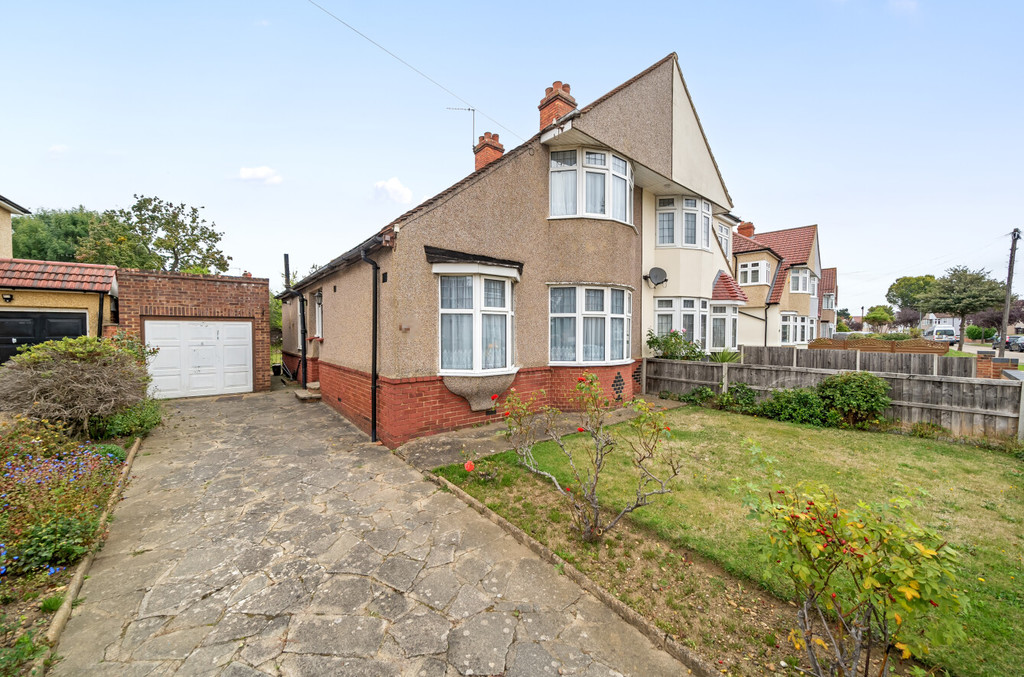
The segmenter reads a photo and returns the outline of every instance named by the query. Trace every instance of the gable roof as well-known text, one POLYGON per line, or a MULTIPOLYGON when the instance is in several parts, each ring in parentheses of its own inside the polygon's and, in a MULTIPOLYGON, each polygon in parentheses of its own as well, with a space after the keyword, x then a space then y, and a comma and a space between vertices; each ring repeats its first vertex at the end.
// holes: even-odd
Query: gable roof
POLYGON ((733 254, 741 254, 762 251, 767 251, 781 261, 783 257, 767 245, 742 235, 734 231, 733 234, 732 246, 733 254))
POLYGON ((83 292, 116 292, 116 266, 106 265, 14 259, 0 259, 0 287, 83 292))
POLYGON ((836 281, 837 269, 834 267, 822 269, 822 276, 819 289, 822 293, 834 293, 836 289, 836 281))
POLYGON ((780 303, 788 271, 791 267, 806 264, 811 260, 813 247, 816 238, 817 224, 813 225, 763 233, 755 233, 752 239, 756 243, 764 245, 781 255, 781 260, 767 300, 768 304, 780 303))
POLYGON ((716 276, 713 284, 712 301, 731 301, 747 303, 749 300, 745 293, 732 276, 723 270, 719 270, 716 276))
POLYGON ((29 210, 0 195, 0 206, 15 215, 28 215, 32 213, 29 210))

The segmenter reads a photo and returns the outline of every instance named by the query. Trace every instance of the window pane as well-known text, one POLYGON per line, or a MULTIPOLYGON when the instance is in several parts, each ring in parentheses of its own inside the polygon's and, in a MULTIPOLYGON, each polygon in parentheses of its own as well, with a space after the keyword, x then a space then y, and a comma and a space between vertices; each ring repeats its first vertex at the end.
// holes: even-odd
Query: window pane
POLYGON ((750 283, 757 283, 760 281, 759 278, 760 270, 758 266, 754 266, 750 271, 750 283))
POLYGON ((627 175, 627 162, 623 159, 613 155, 612 158, 612 165, 613 171, 624 176, 627 175))
POLYGON ((684 240, 685 244, 690 244, 695 245, 697 242, 697 238, 696 221, 697 215, 692 213, 684 213, 684 240))
POLYGON ((685 299, 687 300, 683 300, 682 307, 685 308, 694 308, 695 304, 694 300, 690 299, 685 299))
POLYGON ((681 316, 682 324, 683 338, 689 341, 694 341, 698 338, 694 334, 694 326, 695 318, 693 314, 684 314, 681 316))
POLYGON ((712 313, 719 314, 724 314, 728 311, 727 310, 725 306, 713 306, 712 309, 712 313))
MULTIPOLYGON (((668 314, 657 314, 657 323, 656 330, 658 335, 661 336, 667 335, 672 329, 672 315, 668 314)), ((692 315, 691 320, 692 322, 692 315)))
POLYGON ((473 363, 472 332, 473 316, 466 314, 441 314, 441 369, 472 369, 473 363))
POLYGON ((605 318, 601 317, 584 317, 583 332, 583 361, 605 361, 605 318))
POLYGON ((613 218, 623 221, 627 221, 627 182, 625 178, 614 176, 612 177, 613 187, 613 194, 612 198, 613 202, 613 218))
POLYGON ((585 154, 585 164, 599 166, 606 166, 606 155, 602 153, 587 151, 585 154))
POLYGON ((690 198, 684 198, 684 207, 691 208, 696 208, 697 204, 696 199, 690 198))
POLYGON ((577 185, 576 170, 564 171, 551 172, 550 185, 550 212, 552 216, 575 215, 577 211, 576 207, 577 197, 577 185))
POLYGON ((555 151, 551 153, 551 168, 555 169, 562 168, 573 167, 576 165, 577 155, 575 150, 571 150, 567 151, 555 151))
POLYGON ((492 308, 505 308, 505 282, 500 280, 496 280, 484 279, 484 306, 492 308))
POLYGON ((625 291, 613 289, 611 292, 611 313, 618 315, 624 314, 625 306, 625 291))
POLYGON ((673 207, 674 205, 674 198, 658 198, 658 208, 673 207))
POLYGON ((702 203, 703 209, 706 213, 711 211, 711 206, 709 202, 705 201, 702 203))
POLYGON ((733 348, 737 348, 738 336, 737 338, 738 326, 738 322, 737 318, 732 318, 731 323, 732 337, 731 344, 733 348))
POLYGON ((704 347, 706 346, 707 336, 707 327, 708 317, 705 313, 700 316, 700 327, 699 336, 694 340, 704 347))
POLYGON ((605 192, 606 188, 605 181, 605 173, 586 172, 586 212, 594 214, 605 214, 605 192))
POLYGON ((789 337, 789 325, 784 318, 781 328, 781 343, 785 344, 790 342, 789 337))
POLYGON ((711 230, 710 225, 710 218, 707 216, 703 216, 703 247, 708 248, 710 247, 710 234, 711 230))
POLYGON ((624 330, 625 320, 622 318, 612 318, 610 322, 611 339, 610 340, 611 355, 610 359, 616 360, 623 359, 624 341, 624 330))
POLYGON ((748 284, 748 271, 741 268, 739 275, 739 280, 740 284, 748 284))
POLYGON ((550 312, 556 314, 570 314, 576 312, 576 288, 552 288, 550 291, 550 312))
POLYGON ((669 309, 673 308, 673 300, 669 299, 657 299, 656 303, 658 308, 669 309))
POLYGON ((791 279, 791 292, 799 292, 800 281, 796 271, 793 271, 791 279))
POLYGON ((569 362, 576 361, 576 317, 551 317, 550 322, 550 361, 565 361, 569 362))
POLYGON ((590 312, 604 312, 604 289, 585 289, 585 311, 590 312))
POLYGON ((658 244, 674 244, 674 213, 669 212, 667 213, 658 213, 658 244))
POLYGON ((506 354, 507 339, 506 334, 507 324, 505 315, 483 314, 482 319, 482 356, 483 360, 482 367, 486 369, 495 369, 507 367, 506 354))
POLYGON ((712 319, 712 347, 719 348, 725 347, 725 334, 726 322, 725 318, 716 317, 712 319))
POLYGON ((441 309, 473 309, 473 281, 471 276, 442 276, 441 281, 441 309))

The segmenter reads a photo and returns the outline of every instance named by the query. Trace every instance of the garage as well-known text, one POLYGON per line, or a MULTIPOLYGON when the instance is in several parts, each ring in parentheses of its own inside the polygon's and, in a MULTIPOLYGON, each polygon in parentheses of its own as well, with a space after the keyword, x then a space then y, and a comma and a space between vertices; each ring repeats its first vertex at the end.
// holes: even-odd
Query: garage
POLYGON ((9 311, 0 311, 0 364, 16 355, 19 347, 41 343, 50 340, 86 335, 88 331, 88 315, 84 312, 9 311))
POLYGON ((144 334, 147 345, 159 350, 150 361, 149 369, 152 377, 151 395, 159 399, 253 392, 253 324, 246 321, 211 321, 145 320, 144 334))

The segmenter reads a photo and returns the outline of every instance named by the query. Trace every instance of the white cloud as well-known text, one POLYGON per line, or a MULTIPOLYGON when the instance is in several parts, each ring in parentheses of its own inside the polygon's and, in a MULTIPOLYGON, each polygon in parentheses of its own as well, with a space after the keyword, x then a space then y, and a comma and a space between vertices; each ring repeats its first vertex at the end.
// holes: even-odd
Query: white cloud
POLYGON ((282 184, 283 178, 278 172, 267 166, 261 166, 259 167, 244 167, 240 168, 238 178, 244 181, 259 182, 268 185, 282 184))
POLYGON ((889 0, 889 8, 892 12, 907 14, 911 14, 917 11, 918 7, 918 0, 889 0))
POLYGON ((70 150, 69 146, 62 144, 55 144, 48 148, 48 152, 55 155, 60 154, 66 153, 70 150))
POLYGON ((379 181, 374 184, 375 194, 375 198, 383 200, 388 200, 402 205, 409 204, 412 200, 412 191, 401 183, 397 177, 393 177, 385 181, 379 181))

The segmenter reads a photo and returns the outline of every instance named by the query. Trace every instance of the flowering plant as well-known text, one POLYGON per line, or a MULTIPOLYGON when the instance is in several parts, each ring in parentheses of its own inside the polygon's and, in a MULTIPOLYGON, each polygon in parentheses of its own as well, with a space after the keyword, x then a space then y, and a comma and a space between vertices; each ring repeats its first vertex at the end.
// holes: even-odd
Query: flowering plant
POLYGON ((647 346, 658 353, 659 357, 666 359, 685 360, 699 360, 706 356, 699 344, 686 338, 686 331, 674 329, 663 335, 658 335, 652 330, 648 330, 647 337, 647 346))

